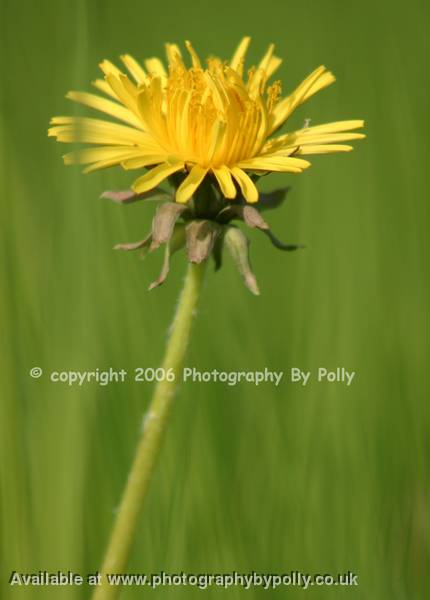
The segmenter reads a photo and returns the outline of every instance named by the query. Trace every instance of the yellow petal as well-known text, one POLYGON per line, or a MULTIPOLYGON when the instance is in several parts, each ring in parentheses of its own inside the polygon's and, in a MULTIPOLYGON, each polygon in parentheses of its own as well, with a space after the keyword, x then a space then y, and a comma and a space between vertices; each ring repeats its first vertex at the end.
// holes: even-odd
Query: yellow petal
POLYGON ((315 126, 301 129, 294 132, 282 135, 268 141, 263 147, 261 153, 263 154, 286 150, 289 148, 293 149, 296 146, 311 143, 329 143, 364 138, 365 134, 357 133, 347 132, 348 129, 355 129, 363 127, 365 121, 359 120, 352 120, 350 121, 343 121, 315 126))
POLYGON ((162 110, 162 103, 163 99, 161 78, 157 76, 154 76, 151 81, 151 85, 141 90, 137 97, 137 110, 140 117, 151 131, 154 131, 158 139, 161 137, 160 143, 166 142, 167 133, 165 116, 162 110))
POLYGON ((306 101, 308 99, 313 95, 319 91, 332 84, 336 79, 332 72, 327 71, 320 77, 309 87, 304 95, 302 102, 306 101))
POLYGON ((226 122, 216 120, 211 129, 210 136, 207 141, 209 142, 209 146, 207 156, 207 160, 210 164, 211 162, 216 163, 217 153, 219 153, 225 139, 226 122))
POLYGON ((119 163, 127 157, 142 155, 142 150, 128 146, 104 146, 99 147, 87 148, 71 152, 63 156, 64 163, 67 165, 76 164, 85 164, 114 159, 118 159, 119 163))
POLYGON ((154 57, 149 59, 145 60, 145 65, 149 73, 153 75, 161 77, 165 79, 167 75, 165 68, 161 60, 154 57))
POLYGON ((130 55, 126 54, 127 55, 121 55, 121 59, 123 63, 126 67, 137 83, 140 84, 147 80, 147 75, 144 70, 138 62, 130 55))
POLYGON ((268 117, 267 110, 265 103, 262 101, 261 97, 257 97, 257 104, 259 108, 259 123, 257 123, 258 126, 256 130, 255 140, 253 145, 248 154, 248 155, 253 157, 258 153, 262 147, 267 136, 268 117))
POLYGON ((321 144, 330 144, 340 142, 350 141, 358 139, 362 139, 366 137, 364 134, 358 133, 340 133, 317 135, 301 135, 299 131, 296 135, 287 136, 283 143, 275 145, 269 145, 263 148, 261 154, 265 156, 272 154, 288 154, 295 153, 295 148, 310 145, 321 144))
POLYGON ((67 98, 110 115, 135 127, 142 129, 144 124, 127 108, 109 100, 90 93, 74 91, 70 91, 66 95, 67 98))
POLYGON ((87 174, 95 171, 108 168, 122 164, 121 163, 121 157, 116 157, 118 158, 107 159, 103 161, 99 161, 92 164, 86 167, 83 171, 83 173, 87 174))
POLYGON ((242 193, 246 200, 251 203, 254 203, 258 201, 259 195, 258 191, 255 185, 249 176, 241 169, 237 167, 234 167, 230 169, 233 176, 238 183, 242 193))
POLYGON ((90 83, 100 91, 113 98, 118 101, 118 97, 106 81, 101 79, 98 79, 93 81, 90 83))
POLYGON ((223 93, 223 91, 217 80, 211 72, 205 71, 204 75, 208 88, 208 92, 211 91, 211 97, 216 109, 222 114, 225 112, 225 103, 226 97, 223 93))
POLYGON ((316 69, 297 87, 293 93, 279 102, 273 110, 271 118, 271 124, 269 134, 280 127, 295 109, 317 92, 335 81, 333 74, 326 71, 326 67, 322 65, 316 69))
POLYGON ((257 157, 244 161, 239 162, 238 166, 244 169, 255 170, 274 171, 298 173, 302 172, 306 168, 310 166, 309 162, 305 160, 286 156, 272 155, 267 155, 263 157, 257 157))
POLYGON ((341 121, 329 123, 324 124, 310 127, 301 131, 317 134, 328 133, 332 133, 343 132, 360 128, 364 127, 364 120, 344 120, 346 121, 341 121))
POLYGON ((276 56, 272 56, 270 61, 266 68, 267 75, 267 79, 269 79, 282 63, 282 59, 276 56))
POLYGON ((155 165, 162 162, 166 162, 167 154, 143 154, 142 151, 139 156, 128 158, 121 162, 122 167, 126 170, 136 169, 146 167, 150 165, 155 165))
POLYGON ((124 88, 127 92, 131 98, 133 98, 135 102, 137 97, 138 91, 138 87, 131 81, 127 75, 121 74, 120 74, 119 78, 124 88))
POLYGON ((137 110, 136 97, 135 98, 136 93, 135 90, 131 89, 128 84, 132 84, 125 75, 121 75, 118 77, 114 75, 110 74, 106 76, 106 80, 109 85, 120 101, 123 104, 138 116, 137 110))
POLYGON ((237 48, 232 58, 230 63, 230 67, 237 72, 242 74, 243 70, 243 65, 245 58, 251 39, 248 35, 242 39, 237 48))
POLYGON ((169 65, 173 66, 178 63, 181 67, 184 67, 182 59, 182 55, 180 49, 176 44, 169 43, 167 44, 166 45, 166 52, 169 65))
POLYGON ((237 190, 232 179, 231 174, 229 170, 226 166, 222 166, 218 168, 213 168, 212 170, 217 180, 220 187, 222 193, 226 198, 231 199, 235 198, 237 194, 237 190))
POLYGON ((335 133, 329 134, 309 135, 297 135, 295 141, 300 145, 312 143, 322 143, 326 144, 330 143, 341 142, 366 138, 365 134, 352 132, 350 133, 335 133))
POLYGON ((191 197, 202 182, 206 174, 208 169, 204 168, 199 165, 195 165, 176 191, 176 201, 180 203, 186 203, 191 197))
POLYGON ((121 73, 121 72, 113 63, 108 60, 103 60, 99 65, 100 68, 103 72, 105 76, 109 75, 110 74, 114 75, 118 78, 121 73))
POLYGON ((189 134, 190 130, 189 124, 190 114, 190 105, 192 97, 192 91, 184 91, 182 99, 183 103, 181 106, 181 112, 177 115, 176 124, 179 139, 184 141, 188 139, 189 134))
POLYGON ((193 66, 196 69, 201 69, 201 62, 190 41, 187 40, 185 43, 187 49, 191 57, 193 66))
POLYGON ((261 93, 264 89, 265 84, 268 78, 268 68, 271 63, 273 55, 274 48, 274 44, 271 44, 260 62, 256 71, 250 82, 249 88, 251 93, 261 93), (262 88, 260 90, 260 84, 262 84, 262 88))
POLYGON ((136 180, 132 186, 133 190, 137 193, 142 193, 148 191, 160 183, 169 176, 183 168, 184 164, 180 162, 174 164, 168 163, 164 163, 154 168, 147 173, 136 180))
POLYGON ((267 67, 273 55, 274 47, 275 47, 273 43, 269 45, 268 49, 260 62, 257 69, 261 69, 266 70, 267 67))
POLYGON ((54 117, 50 122, 55 126, 48 129, 48 136, 56 137, 59 142, 74 142, 91 143, 109 145, 142 145, 154 143, 151 137, 144 132, 127 126, 102 120, 82 117, 54 117))
POLYGON ((305 145, 299 147, 295 154, 301 155, 320 154, 324 154, 340 152, 348 152, 354 149, 349 145, 344 145, 326 144, 324 145, 305 145))

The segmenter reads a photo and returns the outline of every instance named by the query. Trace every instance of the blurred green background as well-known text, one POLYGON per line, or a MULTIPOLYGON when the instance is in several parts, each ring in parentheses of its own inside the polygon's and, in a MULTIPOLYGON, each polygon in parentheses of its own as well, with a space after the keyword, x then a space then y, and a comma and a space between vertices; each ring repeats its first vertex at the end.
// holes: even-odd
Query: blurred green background
POLYGON ((184 256, 175 256, 173 272, 165 286, 149 294, 146 286, 158 275, 161 253, 145 260, 112 251, 114 243, 141 239, 150 224, 153 208, 139 204, 123 207, 98 199, 103 189, 128 187, 131 175, 116 170, 82 176, 79 167, 63 167, 61 156, 66 148, 46 137, 49 117, 79 110, 63 96, 70 89, 89 90, 100 60, 128 52, 139 58, 162 54, 164 42, 191 39, 199 53, 229 57, 243 34, 253 35, 249 61, 256 62, 271 40, 284 61, 279 73, 288 92, 317 65, 324 63, 339 77, 337 83, 302 107, 294 118, 294 128, 310 117, 313 123, 364 117, 368 136, 351 154, 316 157, 310 170, 300 176, 270 176, 264 180, 263 190, 287 183, 294 187, 284 207, 267 215, 275 233, 287 241, 306 243, 306 251, 280 254, 258 233, 252 235, 252 258, 263 295, 256 299, 246 290, 229 260, 220 273, 208 277, 186 364, 202 369, 247 370, 267 368, 286 372, 281 386, 183 385, 138 532, 128 572, 289 572, 357 572, 360 584, 357 588, 280 589, 273 591, 211 588, 203 592, 193 588, 124 589, 123 598, 247 597, 344 598, 421 600, 428 597, 430 552, 430 413, 428 400, 429 312, 428 98, 430 90, 427 60, 429 5, 423 1, 400 2, 286 1, 191 0, 155 2, 122 0, 0 1, 0 93, 1 313, 0 496, 1 522, 0 567, 4 598, 87 600, 88 590, 80 588, 9 588, 9 571, 72 570, 87 573, 98 568, 152 389, 151 384, 88 385, 80 389, 49 383, 49 371, 158 366, 185 268, 184 256), (287 382, 290 367, 312 370, 342 366, 357 373, 352 386, 312 382, 306 388, 287 382), (36 365, 46 373, 37 381, 27 374, 36 365))

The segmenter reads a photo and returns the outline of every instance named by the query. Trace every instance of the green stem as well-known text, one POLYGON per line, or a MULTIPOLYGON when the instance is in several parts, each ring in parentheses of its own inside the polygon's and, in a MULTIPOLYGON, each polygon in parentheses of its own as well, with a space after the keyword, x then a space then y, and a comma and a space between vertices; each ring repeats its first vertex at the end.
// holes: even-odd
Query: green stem
POLYGON ((114 525, 101 571, 101 585, 97 586, 92 600, 115 600, 121 592, 121 586, 109 585, 105 574, 124 573, 134 538, 137 524, 144 500, 148 492, 151 476, 160 451, 163 433, 166 427, 178 381, 180 377, 193 319, 204 277, 204 263, 198 265, 190 263, 167 344, 163 366, 166 374, 170 369, 175 375, 173 382, 171 377, 165 378, 157 384, 144 424, 143 431, 129 475, 114 525))

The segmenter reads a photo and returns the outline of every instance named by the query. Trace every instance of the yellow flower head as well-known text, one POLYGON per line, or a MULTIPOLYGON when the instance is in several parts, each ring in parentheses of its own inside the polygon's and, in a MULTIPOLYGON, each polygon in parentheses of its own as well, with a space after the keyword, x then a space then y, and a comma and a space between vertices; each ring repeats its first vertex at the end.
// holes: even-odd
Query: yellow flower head
POLYGON ((335 80, 334 75, 321 65, 313 72, 289 95, 282 97, 280 81, 267 86, 269 80, 281 62, 271 45, 259 64, 244 74, 244 59, 251 38, 244 37, 229 63, 210 57, 204 67, 189 41, 185 44, 191 59, 191 66, 187 67, 177 46, 167 43, 168 70, 158 58, 146 59, 144 68, 128 54, 120 57, 129 74, 125 74, 107 60, 100 64, 105 80, 95 80, 94 86, 107 97, 81 92, 68 92, 67 97, 111 116, 125 124, 90 118, 54 117, 48 134, 61 142, 80 142, 97 145, 64 155, 65 164, 87 164, 86 172, 118 165, 126 169, 150 169, 133 183, 133 190, 138 194, 147 192, 178 171, 187 173, 176 191, 176 202, 186 203, 193 195, 206 176, 213 174, 225 199, 235 199, 239 188, 245 200, 251 203, 258 201, 259 192, 248 173, 279 172, 300 173, 311 164, 299 156, 305 155, 349 151, 352 147, 342 142, 365 137, 360 133, 350 132, 363 126, 362 120, 343 121, 303 128, 294 132, 272 137, 298 106, 335 80))

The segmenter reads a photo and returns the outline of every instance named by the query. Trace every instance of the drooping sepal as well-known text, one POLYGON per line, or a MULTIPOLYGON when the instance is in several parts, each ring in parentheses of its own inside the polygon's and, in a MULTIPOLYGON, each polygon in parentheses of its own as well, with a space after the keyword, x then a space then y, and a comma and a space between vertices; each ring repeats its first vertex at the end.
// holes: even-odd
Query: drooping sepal
POLYGON ((101 198, 111 200, 119 204, 127 204, 142 200, 153 202, 171 202, 173 199, 173 195, 160 188, 156 188, 144 193, 136 193, 133 189, 123 190, 115 190, 111 191, 109 190, 102 193, 101 198))
POLYGON ((272 192, 260 193, 258 205, 260 211, 269 210, 277 208, 284 202, 291 188, 290 187, 287 187, 274 190, 272 192))
MULTIPOLYGON (((258 229, 265 233, 275 247, 281 250, 290 251, 305 247, 297 244, 286 244, 279 240, 272 232, 269 225, 265 220, 257 208, 249 205, 233 205, 225 210, 222 215, 222 219, 226 222, 236 219, 242 220, 247 226, 253 229, 258 229)), ((278 192, 286 193, 286 190, 278 190, 278 192)))
POLYGON ((185 224, 181 223, 176 223, 172 234, 166 245, 162 268, 159 276, 155 281, 151 283, 148 289, 151 290, 163 284, 169 274, 170 266, 170 259, 176 252, 184 247, 186 241, 185 224))
POLYGON ((252 293, 256 295, 260 294, 256 278, 251 267, 249 253, 249 240, 241 230, 233 226, 227 226, 224 235, 224 244, 230 253, 234 261, 236 266, 243 278, 245 284, 252 293))
POLYGON ((177 221, 189 208, 185 205, 172 202, 168 202, 159 206, 156 211, 152 225, 152 234, 151 251, 155 250, 162 244, 167 243, 170 239, 177 221))
POLYGON ((242 220, 245 224, 251 228, 257 228, 263 230, 268 230, 270 227, 257 209, 249 205, 235 205, 231 207, 232 215, 232 219, 236 218, 242 220))
POLYGON ((115 250, 120 250, 131 251, 139 249, 143 250, 142 251, 142 255, 146 255, 149 249, 152 239, 152 231, 142 240, 136 242, 128 243, 124 243, 116 244, 114 247, 115 250))
POLYGON ((264 231, 264 232, 268 237, 273 245, 274 246, 278 249, 285 251, 294 251, 298 249, 302 249, 306 247, 304 245, 296 244, 286 244, 281 241, 274 235, 270 229, 269 229, 264 231))
POLYGON ((191 220, 186 227, 186 237, 187 257, 189 262, 198 264, 206 260, 212 253, 216 239, 220 236, 222 229, 221 225, 213 221, 207 220, 191 220))

